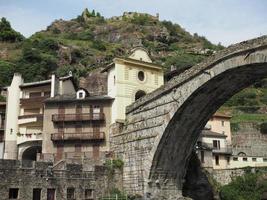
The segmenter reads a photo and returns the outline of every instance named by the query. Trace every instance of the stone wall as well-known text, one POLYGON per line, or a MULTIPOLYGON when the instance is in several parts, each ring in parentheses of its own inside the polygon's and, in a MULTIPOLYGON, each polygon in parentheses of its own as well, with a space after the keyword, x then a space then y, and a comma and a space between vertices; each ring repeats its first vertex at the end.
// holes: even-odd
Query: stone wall
POLYGON ((33 189, 41 188, 41 200, 47 200, 47 189, 55 189, 55 193, 56 199, 62 200, 67 198, 67 188, 73 188, 74 190, 75 200, 88 199, 92 200, 100 198, 104 196, 113 188, 117 188, 122 190, 121 172, 117 171, 111 177, 109 171, 104 167, 96 166, 93 171, 85 171, 86 168, 81 165, 75 164, 64 164, 59 167, 54 165, 54 168, 52 163, 46 162, 18 161, 19 160, 0 160, 0 200, 9 199, 9 194, 10 188, 18 188, 19 190, 17 199, 24 200, 33 200, 33 189), (88 194, 92 193, 92 195, 88 194))
POLYGON ((259 129, 259 125, 254 123, 240 123, 238 129, 238 130, 239 131, 233 132, 232 136, 233 154, 236 155, 241 152, 245 153, 248 156, 263 157, 267 157, 267 136, 266 134, 262 134, 259 129))
POLYGON ((224 185, 228 184, 235 178, 239 176, 245 175, 244 174, 244 168, 232 169, 222 169, 218 170, 210 168, 208 169, 206 169, 210 176, 214 179, 219 183, 222 185, 224 185))
POLYGON ((170 80, 167 84, 139 99, 133 104, 127 107, 126 111, 127 115, 126 122, 121 132, 111 136, 111 150, 120 158, 124 161, 124 172, 123 181, 127 187, 126 190, 134 194, 146 194, 156 198, 159 195, 154 192, 158 187, 160 192, 181 191, 189 158, 199 134, 209 119, 224 102, 239 91, 254 82, 263 78, 267 73, 266 62, 267 64, 267 36, 259 38, 231 46, 186 71, 170 80))

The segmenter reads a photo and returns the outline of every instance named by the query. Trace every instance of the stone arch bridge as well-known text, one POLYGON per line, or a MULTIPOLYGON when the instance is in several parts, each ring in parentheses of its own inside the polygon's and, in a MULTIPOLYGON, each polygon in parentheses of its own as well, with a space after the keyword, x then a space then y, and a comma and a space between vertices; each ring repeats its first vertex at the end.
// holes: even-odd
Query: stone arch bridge
POLYGON ((118 157, 124 160, 124 185, 126 190, 134 194, 144 194, 147 196, 153 196, 177 194, 181 191, 189 158, 199 134, 204 127, 208 120, 220 106, 232 96, 244 88, 261 79, 267 77, 267 36, 258 38, 233 45, 227 48, 174 78, 162 87, 138 100, 127 108, 127 114, 126 123, 120 133, 112 136, 112 148, 118 157))

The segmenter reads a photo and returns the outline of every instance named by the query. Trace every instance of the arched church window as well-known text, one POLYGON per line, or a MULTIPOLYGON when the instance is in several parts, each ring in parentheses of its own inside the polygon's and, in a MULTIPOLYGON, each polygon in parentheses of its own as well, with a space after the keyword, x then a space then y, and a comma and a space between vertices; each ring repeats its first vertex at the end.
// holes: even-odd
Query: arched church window
POLYGON ((142 97, 146 95, 146 93, 142 90, 140 90, 136 92, 135 97, 135 101, 142 97))

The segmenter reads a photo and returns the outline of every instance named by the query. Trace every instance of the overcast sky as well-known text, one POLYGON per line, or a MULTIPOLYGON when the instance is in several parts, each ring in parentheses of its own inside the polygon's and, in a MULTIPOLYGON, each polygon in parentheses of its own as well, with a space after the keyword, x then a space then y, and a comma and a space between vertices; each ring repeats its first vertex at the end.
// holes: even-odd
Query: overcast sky
POLYGON ((125 11, 132 11, 145 12, 154 15, 159 12, 161 20, 169 20, 179 24, 188 31, 192 33, 197 33, 204 36, 214 43, 220 43, 227 45, 267 34, 267 0, 0 0, 0 17, 6 17, 11 23, 13 27, 27 37, 36 32, 44 29, 56 19, 70 19, 74 18, 82 12, 86 7, 90 10, 94 9, 98 11, 105 17, 117 16, 121 15, 125 11))

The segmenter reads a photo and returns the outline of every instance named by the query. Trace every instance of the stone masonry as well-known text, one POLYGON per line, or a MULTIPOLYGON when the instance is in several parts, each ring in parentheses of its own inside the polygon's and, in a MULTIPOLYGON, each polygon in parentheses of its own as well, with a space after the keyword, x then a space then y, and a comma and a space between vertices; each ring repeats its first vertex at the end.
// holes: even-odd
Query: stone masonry
POLYGON ((124 160, 124 174, 123 181, 127 191, 131 193, 144 195, 149 199, 160 199, 159 194, 166 194, 166 199, 171 199, 173 195, 180 196, 189 157, 200 132, 204 127, 207 121, 220 106, 234 94, 256 81, 266 77, 267 73, 267 36, 262 37, 231 46, 211 57, 174 78, 162 87, 140 99, 127 108, 127 115, 126 122, 121 132, 112 136, 112 148, 118 157, 124 160))
POLYGON ((122 190, 121 172, 117 171, 112 177, 111 179, 106 167, 95 167, 93 171, 88 171, 84 165, 58 163, 60 164, 54 167, 52 163, 46 162, 37 162, 13 160, 0 160, 0 200, 10 199, 9 196, 12 189, 18 189, 18 200, 25 200, 40 199, 38 198, 33 198, 33 189, 39 189, 41 194, 41 200, 47 200, 48 190, 55 190, 55 199, 64 200, 62 199, 93 200, 103 197, 113 188, 117 188, 122 190), (67 189, 74 189, 74 198, 67 197, 67 189))

